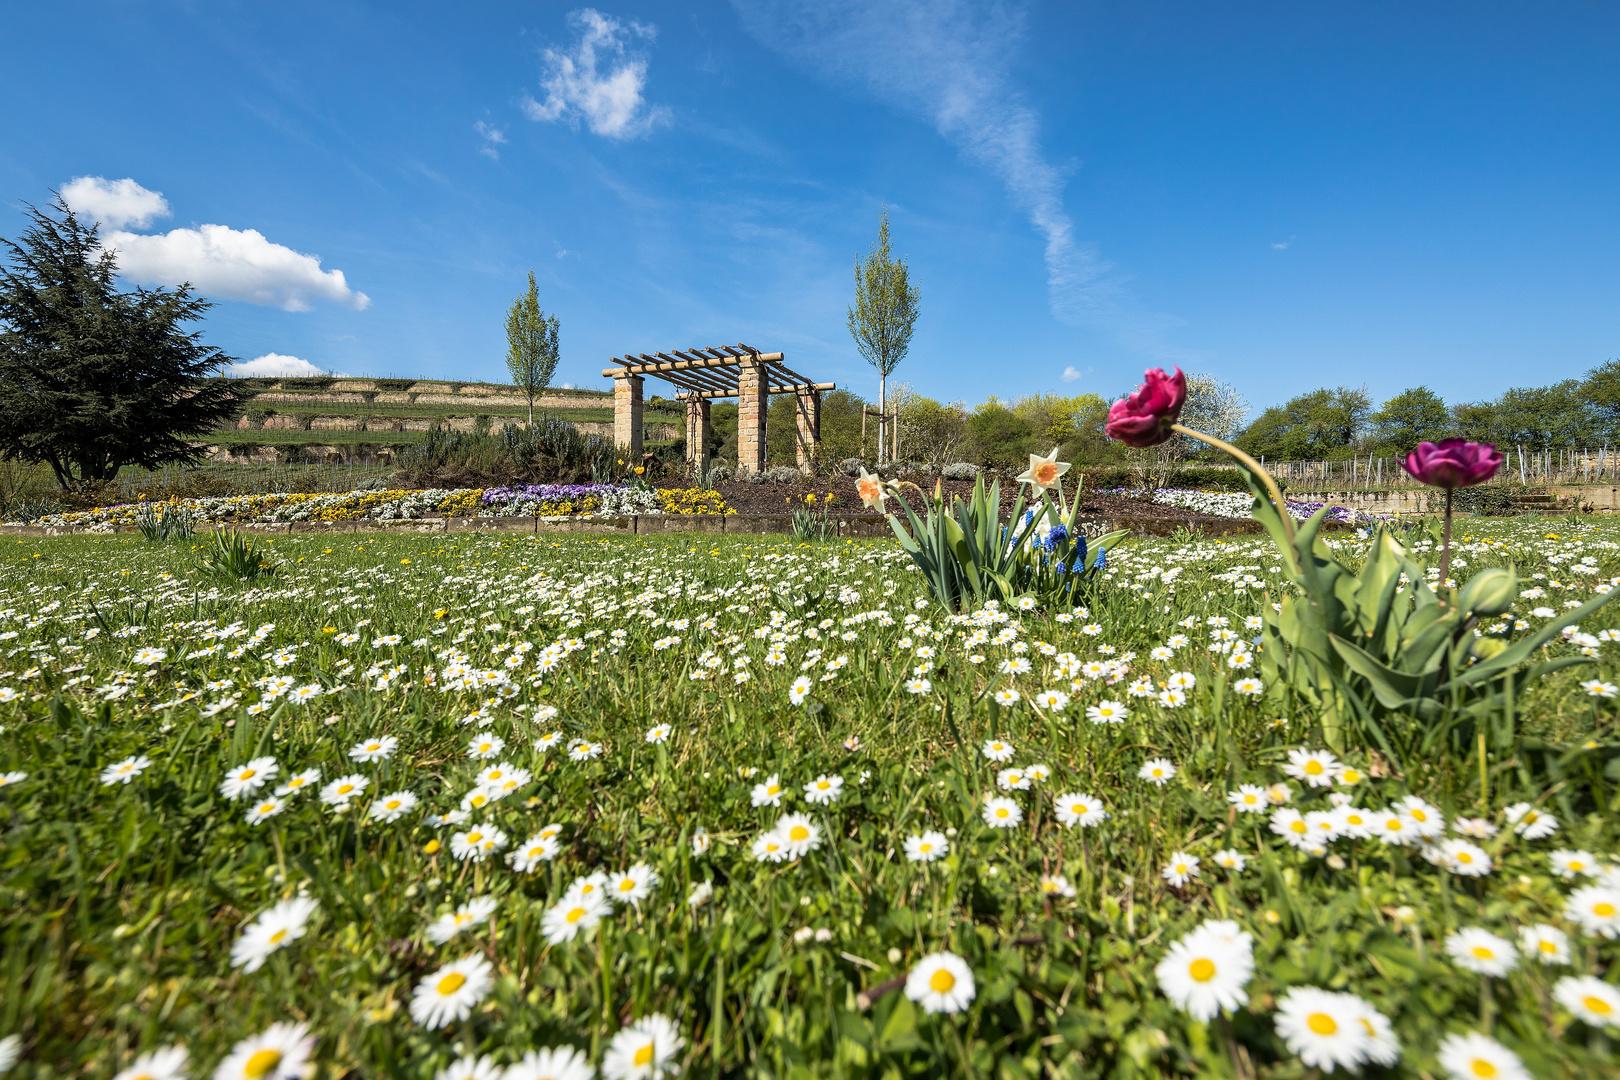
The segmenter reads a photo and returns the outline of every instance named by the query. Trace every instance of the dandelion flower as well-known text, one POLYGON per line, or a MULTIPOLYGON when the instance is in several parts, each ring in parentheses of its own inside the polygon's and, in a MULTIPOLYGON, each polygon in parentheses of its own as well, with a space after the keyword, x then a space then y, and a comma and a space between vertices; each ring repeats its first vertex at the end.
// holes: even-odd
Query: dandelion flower
POLYGON ((663 1076, 678 1074, 679 1066, 673 1061, 685 1044, 675 1024, 662 1014, 650 1014, 616 1033, 609 1045, 602 1062, 602 1075, 609 1080, 660 1080, 663 1076))
POLYGON ((1154 758, 1145 762, 1138 771, 1138 777, 1149 782, 1161 787, 1176 775, 1176 768, 1169 760, 1160 758, 1154 758))
POLYGON ((1446 951, 1458 966, 1470 971, 1489 976, 1503 976, 1517 966, 1518 958, 1510 942, 1480 927, 1465 927, 1448 935, 1445 944, 1446 951))
POLYGON ((943 834, 929 829, 921 834, 908 837, 904 843, 904 850, 907 860, 914 862, 931 862, 944 857, 949 851, 949 842, 943 834))
POLYGON ((1620 1027, 1620 990, 1593 976, 1565 976, 1554 985, 1554 997, 1577 1018, 1593 1026, 1620 1027))
POLYGON ((1093 827, 1101 824, 1108 816, 1104 809, 1102 801, 1087 793, 1067 793, 1054 800, 1058 822, 1068 828, 1078 825, 1082 827, 1093 827))
POLYGON ((985 803, 982 812, 985 823, 993 828, 1011 828, 1017 826, 1022 820, 1022 810, 1014 800, 1005 797, 989 798, 985 803))
POLYGON ((410 1005, 411 1016, 419 1024, 432 1030, 466 1019, 487 994, 492 982, 492 968, 488 960, 476 953, 442 967, 418 983, 410 1005))
MULTIPOLYGON (((116 1074, 113 1080, 185 1080, 188 1054, 185 1048, 180 1046, 171 1046, 141 1054, 128 1067, 116 1074)), ((0 1073, 5 1071, 4 1065, 0 1063, 0 1073)))
POLYGON ((278 771, 279 767, 274 757, 259 757, 248 762, 247 764, 228 771, 220 787, 221 795, 232 800, 238 800, 256 791, 274 778, 278 771))
POLYGON ((1439 1045, 1437 1055, 1441 1066, 1455 1080, 1476 1080, 1487 1077, 1497 1080, 1532 1080, 1531 1074, 1526 1070, 1517 1055, 1490 1037, 1476 1032, 1462 1034, 1449 1034, 1439 1045))
POLYGON ((1367 1026, 1361 1022, 1366 1005, 1353 995, 1332 992, 1313 987, 1295 987, 1277 1001, 1276 1028, 1288 1047, 1307 1066, 1330 1072, 1341 1066, 1355 1072, 1368 1059, 1371 1041, 1367 1026))
POLYGON ((1247 933, 1228 934, 1221 928, 1205 923, 1172 945, 1155 969, 1161 991, 1174 1005, 1200 1021, 1208 1021, 1222 1010, 1233 1012, 1249 1002, 1245 988, 1253 973, 1252 939, 1247 933))
POLYGON ((214 1080, 301 1080, 309 1071, 309 1062, 316 1040, 308 1034, 308 1024, 276 1023, 260 1034, 238 1042, 214 1073, 214 1080))
POLYGON ((976 994, 974 976, 966 961, 951 952, 941 951, 924 956, 909 972, 905 984, 905 995, 911 1000, 919 1004, 930 1014, 961 1012, 970 1005, 976 994))

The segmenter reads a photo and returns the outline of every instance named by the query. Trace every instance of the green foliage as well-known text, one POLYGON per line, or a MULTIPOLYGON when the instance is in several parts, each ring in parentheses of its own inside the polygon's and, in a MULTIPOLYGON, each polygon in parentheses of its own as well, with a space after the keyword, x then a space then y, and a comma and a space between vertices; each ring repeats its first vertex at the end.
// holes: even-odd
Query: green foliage
POLYGON ((235 530, 222 528, 216 530, 205 547, 204 559, 199 568, 204 573, 219 579, 238 582, 249 582, 276 576, 281 567, 253 537, 235 530))
POLYGON ((886 207, 880 214, 878 238, 865 258, 857 257, 855 263, 855 303, 847 309, 847 326, 861 355, 886 379, 907 354, 919 311, 920 291, 910 284, 908 266, 904 257, 896 259, 892 254, 886 207))
POLYGON ((172 503, 163 502, 160 513, 156 512, 151 504, 143 504, 136 512, 135 518, 137 527, 144 539, 153 542, 166 542, 176 539, 190 539, 194 533, 194 522, 188 511, 176 508, 172 503))
POLYGON ((397 459, 400 479, 421 487, 452 486, 475 480, 488 483, 525 482, 577 482, 605 475, 614 470, 617 452, 610 437, 580 433, 574 425, 543 413, 532 425, 504 424, 498 431, 458 432, 439 428, 431 429, 423 440, 407 448, 397 459))
POLYGON ((0 274, 0 457, 49 465, 61 489, 116 477, 122 467, 198 462, 202 456, 193 440, 207 435, 237 414, 243 398, 229 382, 207 378, 232 359, 184 328, 212 306, 186 288, 121 292, 115 287, 116 252, 100 245, 95 225, 85 226, 58 198, 55 217, 30 205, 26 210, 31 223, 20 242, 0 241, 10 252, 10 263, 0 274))
POLYGON ((804 543, 823 543, 837 538, 839 523, 831 518, 831 496, 829 492, 828 497, 821 500, 819 510, 813 508, 814 495, 810 496, 810 502, 795 509, 792 518, 792 533, 795 540, 804 543))
POLYGON ((560 358, 559 344, 560 318, 540 311, 535 273, 529 270, 527 292, 513 301, 506 318, 507 349, 506 364, 515 384, 529 400, 529 421, 533 423, 534 398, 549 385, 560 358))
POLYGON ((976 408, 968 420, 974 451, 974 460, 978 463, 998 467, 1027 463, 1028 455, 1033 452, 1047 452, 1051 445, 1038 445, 1038 436, 1027 421, 1006 405, 993 398, 976 408))
POLYGON ((1468 754, 1476 737, 1488 738, 1499 762, 1513 760, 1518 750, 1515 702, 1539 678, 1569 666, 1593 663, 1583 656, 1536 659, 1538 649, 1609 602, 1618 592, 1601 593, 1514 643, 1474 634, 1481 620, 1507 611, 1517 597, 1517 579, 1511 569, 1484 569, 1458 591, 1438 592, 1392 531, 1381 526, 1374 531, 1370 552, 1360 569, 1342 562, 1318 535, 1326 507, 1300 526, 1292 539, 1259 478, 1245 470, 1256 498, 1254 514, 1277 544, 1285 577, 1296 587, 1279 595, 1278 609, 1262 611, 1266 627, 1262 669, 1276 699, 1301 698, 1316 717, 1328 746, 1377 745, 1402 767, 1420 757, 1445 752, 1468 754))
POLYGON ((1422 442, 1439 442, 1451 433, 1452 417, 1443 400, 1425 385, 1406 390, 1386 401, 1379 412, 1372 419, 1375 440, 1391 454, 1405 455, 1422 442))
POLYGON ((1320 389, 1295 397, 1285 404, 1269 408, 1236 438, 1235 445, 1251 455, 1276 460, 1315 460, 1333 457, 1348 450, 1362 433, 1372 412, 1371 400, 1365 389, 1320 389))
POLYGON ((1000 481, 987 490, 981 476, 968 500, 953 495, 948 511, 938 490, 928 502, 922 519, 902 500, 906 526, 892 512, 887 518, 903 550, 918 567, 934 601, 952 613, 991 600, 1008 605, 1025 601, 1045 607, 1072 607, 1084 601, 1089 581, 1105 562, 1106 551, 1121 542, 1125 532, 1110 533, 1089 545, 1097 560, 1089 563, 1088 541, 1076 524, 1079 501, 1065 515, 1043 494, 1040 504, 1026 513, 1022 490, 1005 525, 1000 516, 1000 481))

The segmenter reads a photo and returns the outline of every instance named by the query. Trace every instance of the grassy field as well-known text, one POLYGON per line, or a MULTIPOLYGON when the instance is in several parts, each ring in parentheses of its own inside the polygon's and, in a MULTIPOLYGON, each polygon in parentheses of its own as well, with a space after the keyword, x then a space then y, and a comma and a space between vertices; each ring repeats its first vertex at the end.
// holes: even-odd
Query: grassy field
MULTIPOLYGON (((1615 1069, 1601 1006, 1620 975, 1620 923, 1592 905, 1620 900, 1615 860, 1620 770, 1602 760, 1554 784, 1535 768, 1418 751, 1415 727, 1382 753, 1354 745, 1327 759, 1311 715, 1253 691, 1255 619, 1279 580, 1270 543, 1139 541, 1115 551, 1099 594, 1077 612, 940 611, 892 541, 810 545, 713 537, 618 539, 366 534, 277 538, 266 546, 278 575, 246 585, 205 576, 200 545, 125 537, 0 540, 0 1028, 20 1057, 11 1076, 109 1078, 145 1053, 183 1047, 189 1076, 297 1076, 307 1052, 321 1077, 508 1078, 609 1076, 942 1077, 1309 1076, 1326 1061, 1410 1076, 1515 1074, 1509 1051, 1536 1077, 1598 1077, 1615 1069), (1337 834, 1316 846, 1288 842, 1290 811, 1337 834), (572 1073, 532 1053, 565 1046, 583 1056, 572 1073), (1407 835, 1346 824, 1357 807, 1407 835), (1494 1038, 1465 1061, 1456 1049, 1469 1031, 1494 1038), (1226 1013, 1200 1008, 1200 991, 1221 992, 1226 1013), (1524 933, 1553 946, 1518 951, 1524 933)), ((1516 563, 1533 595, 1504 621, 1519 634, 1620 576, 1620 525, 1519 520, 1468 524, 1455 566, 1516 563)), ((1545 652, 1598 660, 1548 677, 1523 701, 1525 738, 1613 747, 1616 616, 1609 610, 1545 652)))

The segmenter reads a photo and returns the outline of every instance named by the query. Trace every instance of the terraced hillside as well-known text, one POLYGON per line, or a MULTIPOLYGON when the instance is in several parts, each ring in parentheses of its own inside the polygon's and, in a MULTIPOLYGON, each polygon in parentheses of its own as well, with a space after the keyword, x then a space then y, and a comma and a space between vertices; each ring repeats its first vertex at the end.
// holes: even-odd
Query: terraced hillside
MULTIPOLYGON (((375 460, 388 458, 435 428, 471 431, 486 423, 493 427, 526 421, 529 403, 514 385, 402 379, 332 378, 234 379, 253 398, 234 426, 216 431, 210 438, 216 459, 242 462, 305 459, 375 460)), ((612 435, 612 392, 553 388, 536 399, 535 408, 570 421, 583 432, 612 435)), ((647 399, 644 415, 647 442, 667 441, 684 436, 684 406, 678 402, 654 396, 647 399)))

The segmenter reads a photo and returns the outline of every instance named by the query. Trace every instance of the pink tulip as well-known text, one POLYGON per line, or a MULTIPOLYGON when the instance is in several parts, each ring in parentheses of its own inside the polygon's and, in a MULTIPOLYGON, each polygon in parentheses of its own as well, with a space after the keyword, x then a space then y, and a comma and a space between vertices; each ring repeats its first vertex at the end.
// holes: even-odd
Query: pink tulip
POLYGON ((1437 443, 1423 442, 1405 458, 1404 467, 1413 477, 1426 484, 1448 490, 1480 484, 1494 476, 1503 463, 1503 457, 1492 444, 1467 442, 1459 438, 1450 438, 1437 443))
POLYGON ((1145 371, 1143 386, 1111 406, 1105 428, 1106 436, 1135 447, 1151 447, 1167 441, 1172 435, 1171 427, 1176 423, 1187 396, 1186 379, 1179 366, 1173 375, 1167 375, 1161 368, 1145 371))

